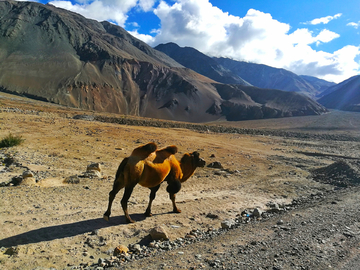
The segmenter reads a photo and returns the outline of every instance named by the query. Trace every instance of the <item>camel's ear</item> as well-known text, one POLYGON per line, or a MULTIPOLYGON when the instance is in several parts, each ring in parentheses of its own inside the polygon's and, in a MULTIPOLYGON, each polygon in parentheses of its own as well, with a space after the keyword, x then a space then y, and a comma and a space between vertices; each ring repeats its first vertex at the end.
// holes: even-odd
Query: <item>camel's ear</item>
POLYGON ((199 158, 200 154, 196 151, 195 150, 192 154, 194 157, 199 158))

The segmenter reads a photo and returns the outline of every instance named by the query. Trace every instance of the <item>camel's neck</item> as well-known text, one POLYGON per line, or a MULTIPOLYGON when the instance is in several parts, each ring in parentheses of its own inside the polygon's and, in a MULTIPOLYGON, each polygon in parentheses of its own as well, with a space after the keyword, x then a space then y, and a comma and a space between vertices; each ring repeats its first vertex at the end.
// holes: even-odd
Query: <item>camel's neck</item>
POLYGON ((191 164, 181 163, 180 165, 182 170, 183 176, 184 177, 182 177, 180 182, 184 182, 190 178, 194 173, 196 169, 196 167, 191 164))

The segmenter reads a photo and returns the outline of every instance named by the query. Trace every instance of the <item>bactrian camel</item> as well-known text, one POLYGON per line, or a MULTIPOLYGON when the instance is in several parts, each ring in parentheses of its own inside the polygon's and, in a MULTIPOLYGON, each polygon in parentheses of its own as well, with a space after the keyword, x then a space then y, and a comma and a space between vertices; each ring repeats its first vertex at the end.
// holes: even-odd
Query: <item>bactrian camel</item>
POLYGON ((149 143, 133 150, 130 156, 123 159, 118 168, 112 190, 109 194, 109 202, 107 210, 104 214, 104 219, 109 221, 112 203, 116 195, 121 189, 125 187, 124 194, 121 203, 127 222, 131 223, 134 222, 129 216, 127 207, 128 201, 132 193, 134 187, 138 184, 147 187, 151 190, 149 203, 145 213, 146 216, 151 216, 151 206, 161 183, 165 180, 168 184, 167 191, 169 192, 173 207, 173 212, 179 213, 181 212, 177 207, 175 201, 175 194, 181 189, 181 183, 190 178, 194 173, 197 167, 205 167, 205 161, 199 157, 199 152, 185 153, 179 162, 174 155, 177 151, 177 146, 171 146, 158 150, 155 143, 149 143))

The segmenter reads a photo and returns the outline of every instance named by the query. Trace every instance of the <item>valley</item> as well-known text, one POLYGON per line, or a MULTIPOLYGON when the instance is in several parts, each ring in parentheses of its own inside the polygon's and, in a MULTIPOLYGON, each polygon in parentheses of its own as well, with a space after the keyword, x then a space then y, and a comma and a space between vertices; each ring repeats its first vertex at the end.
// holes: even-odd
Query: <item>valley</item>
MULTIPOLYGON (((317 116, 301 117, 235 122, 210 122, 191 128, 185 123, 81 110, 6 94, 0 92, 0 139, 9 134, 20 135, 26 140, 21 146, 0 149, 0 157, 4 165, 0 167, 0 182, 5 182, 29 169, 35 177, 27 178, 20 184, 0 187, 0 220, 2 228, 0 232, 0 268, 8 269, 97 269, 99 261, 113 260, 126 269, 208 269, 216 268, 263 269, 299 269, 302 264, 310 269, 347 269, 358 260, 360 222, 359 218, 357 178, 349 179, 350 185, 346 190, 333 183, 315 182, 312 173, 314 169, 325 168, 339 161, 345 162, 356 177, 358 172, 358 154, 360 147, 360 121, 356 113, 336 111, 317 116), (123 158, 129 155, 134 148, 153 140, 160 148, 174 143, 179 149, 178 158, 186 152, 198 151, 208 164, 219 161, 224 169, 206 167, 198 169, 177 194, 177 202, 182 214, 171 213, 171 202, 166 191, 166 184, 162 185, 153 204, 153 216, 145 218, 143 214, 148 203, 149 190, 140 186, 136 187, 129 201, 129 213, 136 223, 127 225, 120 205, 122 190, 116 197, 109 223, 102 219, 117 168, 123 158), (171 241, 185 240, 191 231, 198 231, 198 239, 168 251, 148 248, 150 229, 161 225, 167 232, 171 241), (251 220, 246 224, 241 223, 237 228, 222 232, 221 223, 228 219, 242 221, 242 211, 257 209, 267 213, 272 203, 289 206, 288 210, 278 214, 251 220), (120 245, 130 246, 138 243, 149 251, 149 257, 124 262, 112 254, 113 250, 120 245), (101 178, 85 176, 86 167, 92 163, 101 163, 101 178), (94 119, 126 119, 125 124, 101 122, 94 119), (200 238, 201 232, 218 231, 212 239, 200 238), (10 156, 15 161, 7 167, 3 161, 10 156), (220 132, 222 127, 233 127, 233 132, 220 132), (290 257, 286 252, 295 247, 299 250, 290 257), (149 123, 161 122, 163 127, 153 127, 149 123), (285 230, 275 224, 283 219, 285 230), (329 234, 320 234, 316 228, 326 230, 329 234), (252 256, 241 257, 250 252, 252 256), (340 215, 331 214, 333 210, 340 215)), ((116 267, 105 263, 106 268, 116 267)))

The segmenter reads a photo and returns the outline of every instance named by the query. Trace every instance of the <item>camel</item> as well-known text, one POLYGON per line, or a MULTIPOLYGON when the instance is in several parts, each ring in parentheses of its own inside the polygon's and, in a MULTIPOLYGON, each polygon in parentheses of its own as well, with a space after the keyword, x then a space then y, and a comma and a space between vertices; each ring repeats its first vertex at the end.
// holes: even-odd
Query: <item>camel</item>
POLYGON ((179 163, 174 155, 177 151, 177 147, 173 145, 157 150, 156 143, 149 143, 134 149, 130 156, 123 159, 118 168, 112 190, 109 192, 109 202, 107 210, 104 214, 104 219, 108 221, 110 216, 112 203, 116 195, 121 189, 125 187, 124 194, 121 203, 127 223, 131 223, 135 222, 130 217, 128 213, 127 206, 128 201, 132 193, 134 187, 138 184, 142 186, 150 188, 150 201, 145 213, 146 216, 151 216, 151 205, 161 184, 165 179, 168 183, 167 191, 170 193, 170 198, 173 204, 173 211, 177 213, 182 212, 176 207, 175 200, 175 194, 181 189, 181 182, 185 181, 192 176, 196 168, 205 166, 205 161, 199 157, 199 153, 195 152, 185 154, 179 163))

